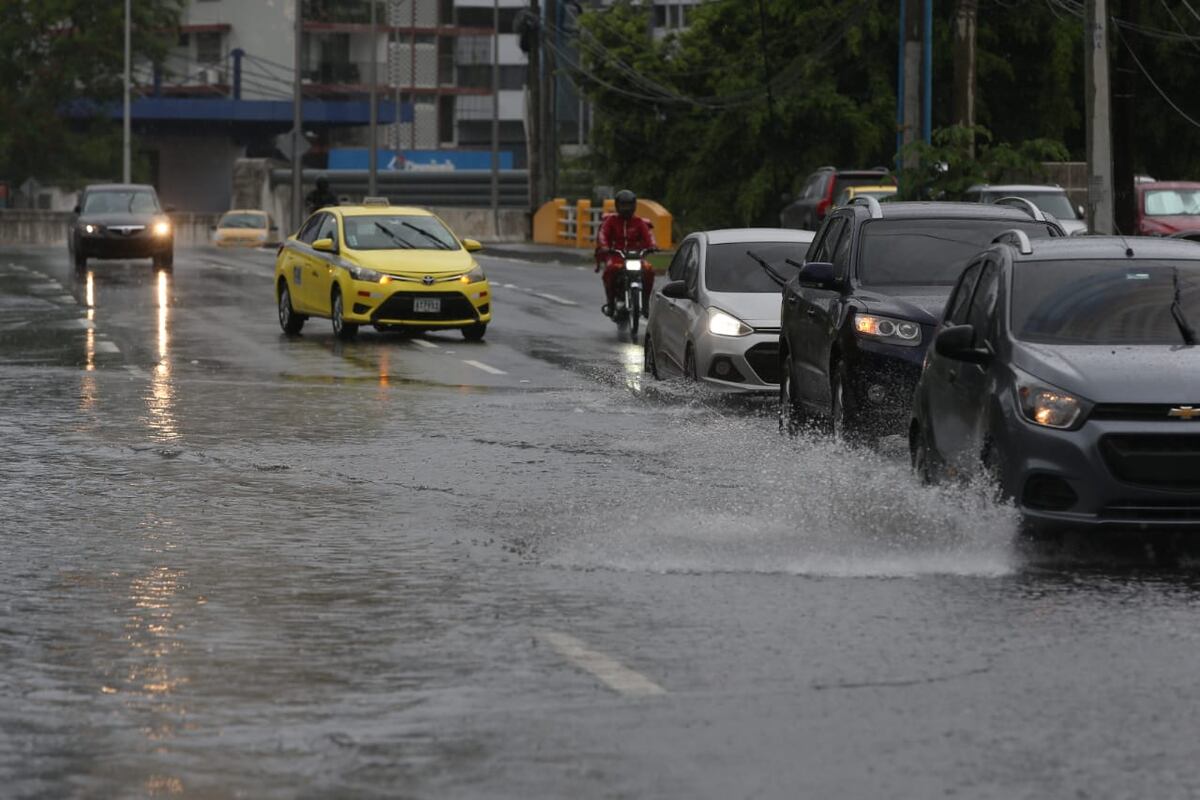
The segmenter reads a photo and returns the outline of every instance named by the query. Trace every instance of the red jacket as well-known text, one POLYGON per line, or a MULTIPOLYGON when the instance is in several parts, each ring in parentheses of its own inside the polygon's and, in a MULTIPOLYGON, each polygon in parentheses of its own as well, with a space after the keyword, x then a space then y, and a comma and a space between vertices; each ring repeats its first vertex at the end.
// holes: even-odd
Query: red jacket
POLYGON ((635 215, 627 220, 616 213, 605 216, 597 233, 597 250, 601 251, 610 249, 629 250, 637 250, 658 249, 652 228, 648 221, 635 215))

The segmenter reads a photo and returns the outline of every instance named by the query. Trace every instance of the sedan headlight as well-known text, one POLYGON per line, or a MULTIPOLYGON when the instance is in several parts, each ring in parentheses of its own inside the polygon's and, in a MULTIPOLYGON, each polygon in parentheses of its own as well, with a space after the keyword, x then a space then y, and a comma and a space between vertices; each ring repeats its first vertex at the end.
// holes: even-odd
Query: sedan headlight
POLYGON ((476 265, 470 271, 459 278, 460 281, 467 284, 481 282, 487 280, 484 272, 480 266, 476 265))
POLYGON ((708 323, 709 332, 716 335, 736 337, 748 335, 753 332, 752 328, 740 320, 725 312, 715 309, 710 309, 710 315, 708 323))
POLYGON ((1018 403, 1025 418, 1036 425, 1057 429, 1069 429, 1075 427, 1082 419, 1090 404, 1085 400, 1058 388, 1039 382, 1031 376, 1019 375, 1016 387, 1018 403))
POLYGON ((85 233, 91 235, 100 233, 101 230, 101 226, 94 224, 84 224, 83 229, 85 233))
POLYGON ((863 336, 902 346, 918 346, 921 342, 921 329, 919 323, 911 321, 861 313, 856 313, 854 320, 855 329, 857 333, 863 336))
POLYGON ((346 268, 352 278, 355 280, 376 283, 382 282, 384 276, 379 272, 356 265, 347 264, 346 268))
POLYGON ((154 223, 152 230, 154 235, 157 237, 167 237, 171 232, 171 226, 169 222, 164 220, 159 221, 154 223))

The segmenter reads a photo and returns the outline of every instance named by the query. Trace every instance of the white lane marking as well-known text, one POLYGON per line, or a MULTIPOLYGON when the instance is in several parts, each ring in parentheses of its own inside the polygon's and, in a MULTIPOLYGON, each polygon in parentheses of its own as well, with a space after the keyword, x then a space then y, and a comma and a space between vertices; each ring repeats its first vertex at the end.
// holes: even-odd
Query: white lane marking
POLYGON ((76 304, 78 300, 73 296, 64 294, 49 298, 61 304, 76 304))
POLYGON ((101 340, 95 342, 94 348, 96 353, 108 353, 112 354, 121 353, 119 348, 114 342, 101 340))
POLYGON ((645 676, 623 665, 602 653, 590 649, 581 641, 565 633, 549 631, 540 633, 539 637, 575 666, 591 674, 615 691, 623 695, 636 697, 655 696, 666 694, 665 689, 645 676))
POLYGON ((532 295, 566 306, 579 306, 577 302, 562 298, 552 294, 536 292, 531 292, 532 295))
POLYGON ((432 342, 426 340, 420 339, 413 339, 412 341, 416 344, 423 347, 433 349, 438 349, 440 346, 432 342))
POLYGON ((73 321, 77 326, 81 328, 90 330, 95 328, 95 325, 93 321, 84 318, 74 319, 73 321))
POLYGON ((57 292, 61 293, 64 289, 62 285, 56 282, 47 282, 29 285, 30 292, 41 294, 52 292, 57 292))
POLYGON ((491 374, 498 375, 505 375, 507 372, 475 360, 464 360, 464 363, 471 366, 491 374))
POLYGON ((146 371, 136 366, 126 366, 125 370, 136 377, 149 380, 151 375, 146 371))

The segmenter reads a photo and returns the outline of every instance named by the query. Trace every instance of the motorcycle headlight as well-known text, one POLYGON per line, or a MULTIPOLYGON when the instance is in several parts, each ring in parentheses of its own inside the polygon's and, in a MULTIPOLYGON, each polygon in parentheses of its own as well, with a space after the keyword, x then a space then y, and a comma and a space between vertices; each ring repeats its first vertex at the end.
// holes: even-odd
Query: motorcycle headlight
POLYGON ((1036 425, 1057 429, 1071 429, 1081 422, 1090 404, 1085 400, 1058 388, 1038 381, 1031 376, 1020 375, 1016 387, 1018 403, 1025 418, 1036 425))
POLYGON ((752 328, 740 320, 720 310, 711 309, 708 324, 709 332, 716 335, 737 337, 747 335, 753 332, 752 328))
POLYGON ((625 269, 628 271, 641 271, 643 267, 642 260, 638 259, 629 258, 625 260, 625 269))
POLYGON ((157 237, 164 237, 169 235, 171 231, 171 226, 169 222, 164 220, 161 220, 154 223, 152 230, 154 235, 157 237))
POLYGON ((487 279, 486 278, 485 274, 480 266, 476 265, 467 273, 460 277, 460 281, 467 284, 481 282, 487 279))
POLYGON ((854 321, 855 329, 858 334, 890 343, 905 346, 918 346, 921 342, 921 330, 919 324, 913 321, 892 318, 869 314, 856 313, 854 321))
POLYGON ((355 280, 376 283, 381 282, 384 276, 379 272, 359 266, 347 264, 346 268, 350 275, 355 280))

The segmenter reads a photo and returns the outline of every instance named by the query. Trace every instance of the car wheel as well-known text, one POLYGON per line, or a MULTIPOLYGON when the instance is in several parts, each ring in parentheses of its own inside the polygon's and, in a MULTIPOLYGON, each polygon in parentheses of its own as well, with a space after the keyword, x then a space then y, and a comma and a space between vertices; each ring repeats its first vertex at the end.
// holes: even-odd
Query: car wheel
POLYGON ((75 270, 81 272, 86 271, 87 265, 87 256, 78 245, 73 251, 72 258, 75 270))
POLYGON ((790 358, 785 356, 782 364, 779 387, 779 431, 793 437, 799 434, 807 421, 805 412, 801 404, 796 400, 792 376, 790 358))
POLYGON ((859 419, 857 401, 850 389, 851 383, 845 361, 840 361, 835 369, 831 383, 831 412, 830 431, 834 437, 852 444, 868 445, 872 443, 873 437, 859 419))
POLYGON ((153 265, 156 270, 162 270, 169 271, 173 269, 173 250, 168 250, 162 253, 156 254, 153 258, 153 265))
POLYGON ((657 365, 653 342, 649 333, 645 333, 643 346, 644 350, 644 359, 643 368, 644 372, 648 373, 656 380, 661 380, 661 378, 657 365))
POLYGON ((487 329, 487 323, 477 323, 462 329, 462 334, 465 339, 469 341, 480 341, 483 339, 487 329))
POLYGON ((910 458, 912 469, 918 480, 924 485, 931 485, 935 482, 931 462, 931 455, 927 439, 919 428, 915 428, 910 435, 910 458))
POLYGON ((290 299, 290 291, 286 281, 281 281, 278 296, 278 314, 281 327, 285 334, 296 335, 300 332, 304 325, 306 317, 295 312, 290 299))
POLYGON ((357 334, 359 325, 355 324, 344 322, 344 307, 342 295, 340 289, 335 288, 331 297, 331 321, 334 334, 338 339, 345 341, 353 339, 357 334))
POLYGON ((699 381, 695 352, 693 345, 689 343, 685 351, 684 376, 687 380, 694 381, 699 381))

